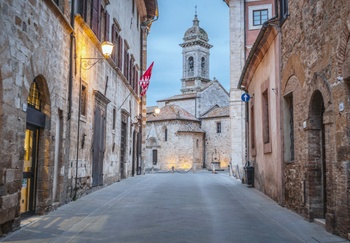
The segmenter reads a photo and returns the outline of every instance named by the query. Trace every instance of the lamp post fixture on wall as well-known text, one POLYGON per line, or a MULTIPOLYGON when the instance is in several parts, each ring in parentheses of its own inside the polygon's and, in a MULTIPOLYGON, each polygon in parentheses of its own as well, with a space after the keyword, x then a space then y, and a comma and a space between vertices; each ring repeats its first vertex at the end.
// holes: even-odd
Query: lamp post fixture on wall
POLYGON ((91 69, 94 65, 101 61, 101 60, 108 59, 112 53, 114 45, 113 44, 113 43, 106 41, 104 41, 101 45, 102 49, 102 53, 104 57, 90 58, 85 58, 81 57, 80 60, 80 76, 81 74, 81 69, 87 70, 91 69), (95 60, 94 61, 94 62, 91 61, 95 60))
POLYGON ((77 194, 78 186, 77 188, 78 170, 79 149, 80 131, 80 123, 81 103, 82 81, 82 69, 85 70, 89 70, 99 62, 105 59, 108 59, 112 53, 114 44, 105 40, 101 45, 103 57, 95 57, 91 58, 87 57, 80 57, 80 65, 79 92, 78 118, 77 131, 77 139, 76 160, 76 169, 74 193, 73 200, 77 200, 77 194))
POLYGON ((152 114, 156 116, 160 114, 160 108, 158 107, 154 109, 154 114, 152 114))

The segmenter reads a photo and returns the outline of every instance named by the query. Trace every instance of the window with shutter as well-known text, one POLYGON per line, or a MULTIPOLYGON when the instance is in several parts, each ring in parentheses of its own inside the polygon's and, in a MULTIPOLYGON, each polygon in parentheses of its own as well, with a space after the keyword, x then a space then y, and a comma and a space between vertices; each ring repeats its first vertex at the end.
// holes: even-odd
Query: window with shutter
POLYGON ((118 66, 121 71, 122 69, 122 64, 123 48, 123 41, 121 37, 122 36, 118 36, 118 47, 119 45, 118 52, 118 66))
POLYGON ((101 0, 92 0, 91 18, 91 28, 99 40, 101 39, 100 32, 100 20, 101 4, 101 0))
POLYGON ((110 39, 110 31, 109 33, 110 27, 110 16, 108 12, 106 10, 105 13, 105 27, 104 40, 109 41, 110 39))
POLYGON ((114 62, 115 63, 117 64, 117 53, 119 48, 117 44, 118 36, 117 37, 116 25, 114 24, 112 24, 112 31, 111 29, 112 36, 111 40, 114 45, 113 51, 111 57, 111 58, 114 62))

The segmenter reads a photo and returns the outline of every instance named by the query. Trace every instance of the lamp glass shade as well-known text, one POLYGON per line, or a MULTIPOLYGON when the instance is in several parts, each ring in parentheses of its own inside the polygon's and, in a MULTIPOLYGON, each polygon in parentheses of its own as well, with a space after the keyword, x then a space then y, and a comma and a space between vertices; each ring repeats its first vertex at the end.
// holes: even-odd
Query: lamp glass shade
POLYGON ((154 112, 157 116, 160 112, 160 108, 156 107, 158 108, 155 108, 154 112))
POLYGON ((102 52, 105 57, 108 57, 112 54, 113 48, 114 47, 113 43, 106 41, 105 41, 101 44, 102 50, 102 52))

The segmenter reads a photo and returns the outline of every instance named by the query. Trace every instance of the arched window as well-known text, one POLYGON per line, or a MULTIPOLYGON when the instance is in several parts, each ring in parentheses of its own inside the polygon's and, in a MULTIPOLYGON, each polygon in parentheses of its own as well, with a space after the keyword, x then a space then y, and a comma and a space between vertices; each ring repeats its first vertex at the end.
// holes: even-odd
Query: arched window
POLYGON ((201 59, 201 65, 202 71, 205 67, 205 59, 203 56, 201 59))
POLYGON ((190 72, 193 72, 194 70, 194 60, 192 56, 190 58, 189 56, 188 63, 188 67, 190 72))
POLYGON ((201 60, 201 70, 203 76, 205 74, 206 66, 206 62, 205 57, 202 57, 201 60))
POLYGON ((37 110, 41 110, 41 105, 40 92, 37 81, 35 80, 34 80, 30 88, 28 99, 28 105, 37 110))

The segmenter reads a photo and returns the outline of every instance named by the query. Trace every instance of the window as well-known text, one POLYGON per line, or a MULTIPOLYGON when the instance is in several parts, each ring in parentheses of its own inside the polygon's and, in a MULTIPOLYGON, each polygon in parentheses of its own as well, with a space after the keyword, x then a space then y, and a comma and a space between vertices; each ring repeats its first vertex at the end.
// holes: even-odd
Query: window
POLYGON ((248 9, 248 26, 249 30, 260 29, 263 23, 269 19, 272 18, 272 4, 262 4, 264 5, 259 5, 249 6, 248 9))
POLYGON ((254 104, 252 104, 250 110, 250 125, 251 141, 251 146, 252 156, 255 156, 256 154, 256 148, 255 131, 255 119, 254 108, 254 104))
POLYGON ((134 16, 135 10, 135 0, 132 0, 132 13, 134 16))
POLYGON ((264 9, 260 10, 254 10, 253 13, 253 25, 256 26, 261 25, 266 21, 268 20, 268 11, 267 9, 264 9))
POLYGON ((221 133, 221 122, 217 122, 216 125, 216 127, 217 133, 221 133))
POLYGON ((116 124, 116 108, 114 108, 113 111, 113 118, 112 125, 112 129, 115 130, 116 124))
POLYGON ((189 56, 188 63, 188 70, 191 72, 195 71, 194 70, 194 60, 192 56, 190 58, 189 56))
POLYGON ((138 68, 139 67, 135 66, 134 81, 134 88, 133 88, 136 93, 138 94, 139 87, 138 82, 138 68))
POLYGON ((135 59, 134 59, 133 55, 131 55, 129 63, 129 69, 128 67, 129 71, 128 76, 129 80, 129 84, 133 87, 134 86, 133 82, 134 80, 134 76, 133 78, 134 73, 133 71, 135 59))
POLYGON ((124 40, 124 66, 123 73, 127 80, 129 80, 129 73, 130 63, 129 59, 130 61, 130 56, 128 51, 129 49, 129 45, 128 45, 126 40, 124 40))
POLYGON ((261 94, 261 108, 262 118, 261 116, 262 122, 262 129, 263 149, 264 153, 271 153, 272 151, 271 135, 270 116, 269 97, 270 99, 269 88, 269 84, 270 80, 268 79, 262 84, 261 89, 262 93, 261 94))
POLYGON ((153 149, 152 152, 152 157, 153 165, 156 165, 157 163, 157 149, 153 149))
POLYGON ((269 121, 269 101, 268 90, 265 90, 262 94, 262 107, 263 131, 263 140, 264 144, 266 144, 270 142, 270 138, 269 134, 270 130, 269 121))
POLYGON ((85 85, 82 85, 81 88, 81 98, 80 103, 81 105, 80 110, 80 114, 84 116, 86 116, 86 111, 87 95, 87 89, 85 85))
POLYGON ((120 159, 121 165, 126 162, 126 157, 127 139, 127 122, 128 116, 127 114, 123 112, 122 114, 121 127, 121 135, 120 152, 120 159))
POLYGON ((165 128, 164 133, 164 140, 167 141, 168 139, 168 132, 167 128, 165 128))
POLYGON ((119 69, 122 70, 122 64, 123 46, 123 41, 120 35, 121 29, 117 21, 114 18, 114 22, 112 25, 112 36, 111 40, 114 45, 113 52, 111 56, 112 59, 116 64, 119 69))
MULTIPOLYGON (((102 0, 81 0, 83 1, 78 1, 77 6, 77 11, 82 17, 86 23, 90 25, 90 27, 95 34, 97 38, 101 41, 105 40, 109 40, 110 20, 110 16, 108 12, 103 8, 102 4, 102 0)), ((55 1, 57 5, 60 1, 59 0, 55 0, 55 1)))
POLYGON ((290 93, 284 97, 284 149, 284 161, 288 162, 293 161, 294 161, 294 127, 293 106, 293 93, 290 93))
POLYGON ((110 32, 109 34, 110 26, 110 16, 108 12, 106 10, 105 12, 105 24, 104 39, 105 41, 109 41, 110 39, 110 32))
POLYGON ((37 110, 41 110, 41 103, 40 92, 37 81, 35 80, 34 80, 30 88, 29 93, 28 99, 27 101, 29 106, 37 110))
POLYGON ((101 35, 100 31, 101 25, 100 19, 101 7, 101 0, 92 0, 92 4, 91 19, 91 28, 99 40, 101 39, 101 35))
POLYGON ((205 75, 206 67, 206 62, 205 57, 202 57, 201 60, 201 69, 202 75, 205 75))

